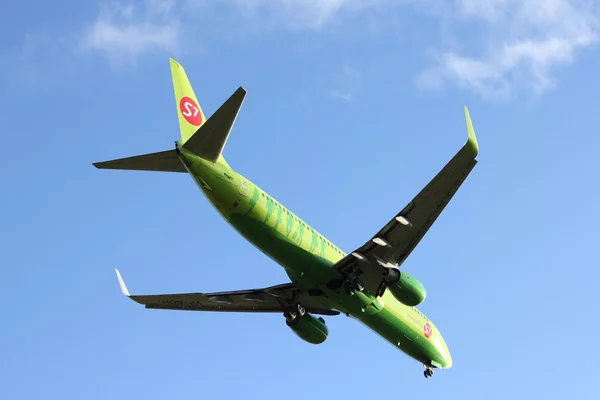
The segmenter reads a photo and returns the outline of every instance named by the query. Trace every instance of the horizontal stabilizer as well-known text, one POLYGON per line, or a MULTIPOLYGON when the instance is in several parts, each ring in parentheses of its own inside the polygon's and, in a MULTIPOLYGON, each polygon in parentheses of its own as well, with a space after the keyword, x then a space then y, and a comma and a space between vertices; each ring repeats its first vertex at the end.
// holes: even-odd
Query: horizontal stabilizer
POLYGON ((230 97, 198 130, 191 138, 185 142, 184 147, 204 159, 211 162, 217 162, 222 152, 246 95, 246 90, 240 86, 230 97))
POLYGON ((109 161, 99 162, 93 164, 96 168, 103 169, 131 170, 146 171, 178 172, 183 173, 188 172, 180 160, 175 150, 169 150, 160 152, 113 160, 109 161))

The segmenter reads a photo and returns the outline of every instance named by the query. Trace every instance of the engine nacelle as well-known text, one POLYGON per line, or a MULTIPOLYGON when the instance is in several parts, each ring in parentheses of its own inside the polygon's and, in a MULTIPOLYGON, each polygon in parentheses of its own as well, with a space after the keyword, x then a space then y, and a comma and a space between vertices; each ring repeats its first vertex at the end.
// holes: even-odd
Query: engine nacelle
POLYGON ((322 317, 314 318, 311 314, 307 313, 302 316, 298 317, 291 321, 286 319, 286 324, 302 339, 307 342, 314 344, 319 344, 324 342, 328 336, 328 329, 323 318, 322 317))
POLYGON ((397 283, 390 286, 388 288, 395 298, 402 303, 408 306, 416 306, 422 303, 426 297, 426 291, 422 283, 406 272, 401 272, 400 277, 397 283))

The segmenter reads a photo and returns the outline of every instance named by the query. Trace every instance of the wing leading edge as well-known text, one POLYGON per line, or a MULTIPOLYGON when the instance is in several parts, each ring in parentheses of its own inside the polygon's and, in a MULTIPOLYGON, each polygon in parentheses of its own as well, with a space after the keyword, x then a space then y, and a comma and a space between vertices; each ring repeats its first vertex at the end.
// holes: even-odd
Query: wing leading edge
POLYGON ((339 312, 324 307, 308 294, 300 291, 291 283, 258 289, 205 293, 158 294, 154 295, 131 295, 128 290, 119 271, 115 269, 122 293, 126 296, 149 309, 232 312, 284 312, 290 299, 297 299, 309 313, 325 315, 339 315, 339 312))
POLYGON ((385 268, 396 268, 404 262, 427 232, 450 201, 477 163, 476 157, 479 151, 477 140, 468 109, 464 107, 468 136, 467 142, 433 179, 428 183, 414 199, 410 202, 393 218, 370 240, 338 262, 334 268, 346 275, 358 275, 363 282, 364 287, 368 292, 381 294, 384 289, 382 281, 385 268))

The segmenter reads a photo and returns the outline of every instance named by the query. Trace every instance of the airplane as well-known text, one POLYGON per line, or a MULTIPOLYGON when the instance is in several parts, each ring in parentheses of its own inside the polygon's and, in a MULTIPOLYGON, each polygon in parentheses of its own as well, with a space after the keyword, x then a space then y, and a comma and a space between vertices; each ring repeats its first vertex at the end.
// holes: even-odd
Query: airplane
POLYGON ((284 268, 290 282, 263 288, 222 292, 139 295, 130 294, 119 271, 115 269, 122 294, 150 309, 231 312, 283 313, 287 325, 299 337, 308 343, 321 344, 328 338, 329 330, 323 317, 343 314, 361 322, 411 358, 423 364, 425 378, 433 376, 434 369, 450 369, 453 363, 449 348, 435 324, 416 307, 426 299, 426 290, 421 282, 400 267, 440 215, 477 163, 479 148, 468 108, 464 108, 469 139, 443 168, 406 206, 360 247, 350 253, 346 253, 258 186, 231 168, 222 153, 246 95, 246 90, 241 86, 206 120, 183 66, 170 57, 170 64, 181 137, 171 150, 95 163, 95 168, 106 169, 188 173, 217 212, 241 235, 263 253, 284 268))

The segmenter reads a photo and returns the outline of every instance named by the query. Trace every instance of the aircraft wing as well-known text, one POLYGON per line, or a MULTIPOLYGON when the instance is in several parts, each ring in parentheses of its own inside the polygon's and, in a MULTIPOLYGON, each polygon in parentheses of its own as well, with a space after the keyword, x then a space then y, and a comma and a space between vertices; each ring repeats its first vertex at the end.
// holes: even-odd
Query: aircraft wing
POLYGON ((202 311, 239 312, 284 312, 286 302, 295 297, 304 307, 306 311, 313 314, 332 315, 338 315, 340 312, 324 307, 313 298, 306 293, 300 292, 293 283, 284 284, 266 288, 223 292, 203 293, 162 294, 150 295, 131 295, 128 290, 118 270, 116 269, 117 275, 122 293, 133 300, 149 309, 202 311))
POLYGON ((465 114, 468 131, 468 141, 434 178, 422 189, 420 193, 393 218, 370 240, 335 264, 334 268, 347 275, 355 269, 362 280, 366 290, 373 294, 381 293, 383 276, 383 267, 396 267, 402 264, 421 240, 449 202, 477 163, 478 145, 468 110, 465 106, 465 114))

